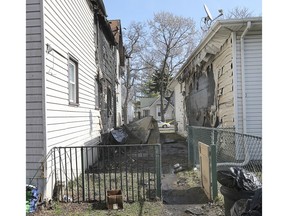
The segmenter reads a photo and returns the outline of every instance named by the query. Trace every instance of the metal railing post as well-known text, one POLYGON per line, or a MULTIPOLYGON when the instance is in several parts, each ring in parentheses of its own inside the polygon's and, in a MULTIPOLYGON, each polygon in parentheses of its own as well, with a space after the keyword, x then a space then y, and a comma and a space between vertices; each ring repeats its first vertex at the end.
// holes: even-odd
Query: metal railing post
POLYGON ((217 183, 217 169, 216 152, 216 146, 217 145, 213 144, 210 146, 211 152, 211 156, 210 154, 211 160, 211 173, 212 189, 212 200, 216 200, 215 199, 218 194, 217 183))
POLYGON ((193 130, 192 126, 187 126, 188 128, 188 168, 193 168, 194 166, 194 156, 193 147, 194 149, 193 142, 193 130))
POLYGON ((215 136, 216 130, 212 129, 211 130, 211 139, 210 152, 211 170, 211 177, 212 195, 212 200, 216 200, 215 199, 218 194, 217 185, 217 166, 216 149, 216 145, 215 136))
POLYGON ((85 201, 85 177, 84 164, 84 160, 83 147, 81 147, 81 167, 82 183, 82 198, 83 200, 81 201, 85 201))
POLYGON ((157 182, 156 194, 158 198, 162 199, 161 192, 161 146, 162 145, 158 144, 155 149, 156 168, 156 172, 157 182))

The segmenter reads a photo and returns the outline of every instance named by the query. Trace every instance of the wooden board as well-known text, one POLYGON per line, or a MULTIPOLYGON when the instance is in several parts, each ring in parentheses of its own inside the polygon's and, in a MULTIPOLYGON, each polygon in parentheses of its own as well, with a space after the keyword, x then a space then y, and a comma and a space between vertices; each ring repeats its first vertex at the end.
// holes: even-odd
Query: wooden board
POLYGON ((198 142, 200 164, 201 182, 203 189, 207 196, 211 201, 212 198, 211 187, 210 162, 209 153, 210 149, 209 145, 207 145, 201 142, 198 142))

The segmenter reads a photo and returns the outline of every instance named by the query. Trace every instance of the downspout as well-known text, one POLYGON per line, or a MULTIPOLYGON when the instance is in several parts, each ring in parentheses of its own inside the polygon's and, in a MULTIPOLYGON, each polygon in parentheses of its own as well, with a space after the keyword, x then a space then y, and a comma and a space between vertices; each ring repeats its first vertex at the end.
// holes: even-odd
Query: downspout
POLYGON ((47 119, 46 90, 47 79, 46 72, 46 52, 45 47, 46 49, 45 42, 45 17, 44 13, 45 9, 44 1, 40 1, 41 25, 41 48, 42 46, 41 54, 42 55, 41 62, 41 67, 43 77, 42 78, 42 117, 43 121, 42 125, 43 135, 43 147, 44 157, 42 162, 43 166, 43 172, 44 170, 43 177, 43 196, 46 197, 52 197, 51 195, 53 192, 53 176, 52 179, 52 187, 50 187, 48 192, 47 186, 48 178, 48 164, 47 166, 48 161, 47 160, 49 156, 46 155, 48 155, 47 148, 48 150, 47 143, 47 119))
POLYGON ((245 80, 245 68, 244 49, 244 38, 248 31, 251 27, 251 21, 249 21, 248 20, 246 29, 244 31, 241 36, 241 66, 242 84, 242 104, 243 120, 242 118, 243 126, 243 132, 245 135, 247 130, 246 121, 246 95, 245 80))
MULTIPOLYGON (((245 98, 246 98, 245 78, 245 70, 244 45, 244 38, 248 31, 251 27, 251 21, 249 21, 248 20, 247 25, 241 36, 240 42, 241 48, 241 64, 242 92, 242 109, 243 115, 242 119, 243 127, 242 134, 246 134, 247 129, 246 126, 246 102, 245 98)), ((217 163, 217 167, 224 166, 243 166, 247 165, 250 159, 250 156, 248 147, 247 140, 244 138, 242 142, 244 142, 244 150, 245 158, 243 162, 241 163, 217 163)), ((235 143, 236 145, 238 144, 236 143, 235 143)))

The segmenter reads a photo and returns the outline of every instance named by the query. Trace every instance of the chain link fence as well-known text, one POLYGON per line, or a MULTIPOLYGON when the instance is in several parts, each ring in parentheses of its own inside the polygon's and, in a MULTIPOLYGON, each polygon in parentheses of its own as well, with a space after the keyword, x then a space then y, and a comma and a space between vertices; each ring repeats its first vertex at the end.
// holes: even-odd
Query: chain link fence
POLYGON ((234 128, 208 128, 204 127, 188 126, 188 165, 193 167, 199 165, 199 161, 198 142, 201 142, 211 146, 212 145, 216 145, 216 167, 217 171, 225 169, 231 167, 241 167, 245 169, 250 172, 254 173, 259 179, 262 183, 262 138, 260 137, 245 134, 237 133, 234 128))

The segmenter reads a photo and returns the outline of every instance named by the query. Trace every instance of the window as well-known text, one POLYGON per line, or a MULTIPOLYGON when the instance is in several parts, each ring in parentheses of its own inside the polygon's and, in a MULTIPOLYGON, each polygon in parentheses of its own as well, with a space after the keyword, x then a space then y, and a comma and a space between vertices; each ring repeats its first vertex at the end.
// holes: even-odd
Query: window
POLYGON ((156 110, 157 116, 160 117, 161 115, 161 109, 160 105, 157 105, 156 110))
POLYGON ((69 97, 69 104, 72 105, 79 105, 79 101, 78 84, 78 65, 77 61, 76 61, 70 57, 69 59, 68 68, 68 79, 69 97))

